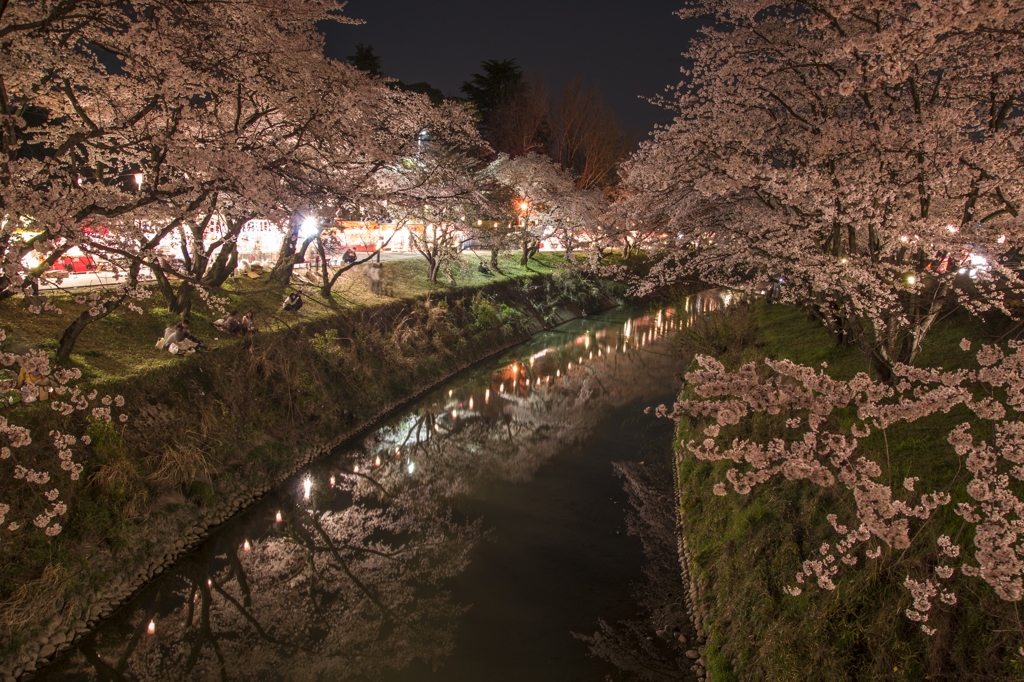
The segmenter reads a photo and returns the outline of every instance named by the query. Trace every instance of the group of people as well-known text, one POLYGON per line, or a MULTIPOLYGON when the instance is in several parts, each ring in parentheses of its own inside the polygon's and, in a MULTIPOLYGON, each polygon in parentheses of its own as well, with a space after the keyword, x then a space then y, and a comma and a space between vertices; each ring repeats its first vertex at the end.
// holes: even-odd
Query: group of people
POLYGON ((242 318, 238 318, 238 311, 234 311, 230 311, 226 317, 216 320, 213 324, 217 330, 229 335, 248 335, 257 332, 253 311, 248 309, 242 318))
MULTIPOLYGON (((184 318, 181 322, 167 327, 162 338, 157 343, 157 347, 176 355, 205 351, 210 349, 202 341, 190 333, 188 320, 184 318)), ((215 329, 224 334, 236 336, 254 334, 257 330, 253 311, 249 310, 240 318, 236 309, 213 323, 215 329)), ((366 273, 370 281, 371 292, 375 295, 382 295, 384 277, 383 264, 377 262, 371 264, 366 273)), ((282 310, 286 312, 298 312, 303 306, 304 302, 300 293, 291 291, 282 301, 282 310)), ((344 260, 350 263, 356 261, 356 252, 350 248, 343 256, 344 260)))
MULTIPOLYGON (((180 355, 211 350, 200 339, 191 334, 189 319, 184 319, 179 322, 165 328, 164 335, 157 343, 157 348, 163 349, 175 355, 180 355)), ((255 334, 257 330, 254 312, 249 309, 240 319, 237 310, 232 310, 226 316, 217 320, 213 324, 216 330, 225 334, 238 336, 255 334)))

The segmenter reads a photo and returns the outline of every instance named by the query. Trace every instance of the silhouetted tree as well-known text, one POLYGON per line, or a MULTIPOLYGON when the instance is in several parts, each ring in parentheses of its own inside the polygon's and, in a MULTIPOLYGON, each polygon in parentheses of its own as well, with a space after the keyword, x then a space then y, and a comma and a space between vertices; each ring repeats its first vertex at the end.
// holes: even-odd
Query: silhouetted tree
POLYGON ((361 43, 357 43, 355 47, 355 54, 346 57, 354 67, 373 75, 378 76, 382 75, 380 58, 374 51, 372 46, 361 43))

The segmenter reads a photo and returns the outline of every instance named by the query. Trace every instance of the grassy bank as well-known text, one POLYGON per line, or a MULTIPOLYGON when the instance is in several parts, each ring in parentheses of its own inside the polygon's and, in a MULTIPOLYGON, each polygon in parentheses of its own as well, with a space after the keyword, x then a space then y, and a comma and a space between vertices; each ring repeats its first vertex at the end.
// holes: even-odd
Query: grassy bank
MULTIPOLYGON (((185 549, 184 535, 193 536, 237 507, 243 497, 257 495, 301 465, 298 453, 335 442, 457 370, 528 337, 536 327, 607 305, 610 300, 597 284, 561 273, 529 277, 490 279, 482 286, 431 288, 430 295, 324 310, 307 303, 300 318, 263 326, 259 335, 222 342, 215 352, 178 358, 154 350, 153 342, 163 326, 156 308, 130 324, 122 335, 98 322, 93 338, 109 335, 111 345, 94 358, 86 348, 73 358, 105 392, 124 395, 129 420, 124 424, 88 420, 80 412, 64 418, 41 404, 12 406, 4 415, 45 435, 50 429, 90 434, 92 446, 75 457, 86 466, 78 485, 61 490, 69 509, 62 534, 50 539, 39 533, 7 533, 0 548, 0 605, 3 657, 13 671, 20 651, 43 634, 79 630, 101 612, 88 606, 112 582, 125 590, 150 568, 185 549)), ((54 455, 46 440, 39 439, 17 453, 22 464, 43 470, 54 455)), ((43 317, 34 329, 19 328, 17 342, 45 349, 43 317)), ((14 516, 35 501, 12 485, 4 494, 14 516)), ((193 317, 200 325, 214 313, 197 310, 193 317)), ((279 304, 279 292, 268 292, 268 301, 279 304)), ((401 266, 415 268, 415 260, 401 266)))
MULTIPOLYGON (((259 330, 266 332, 286 330, 300 324, 330 317, 351 309, 377 305, 390 300, 444 294, 449 291, 556 272, 561 269, 562 255, 540 254, 526 267, 521 267, 517 254, 502 254, 500 260, 501 272, 486 276, 476 271, 477 256, 464 255, 466 267, 459 271, 456 282, 444 279, 433 285, 428 281, 426 261, 418 256, 385 261, 385 284, 387 297, 371 294, 365 266, 360 266, 343 274, 334 287, 331 298, 323 298, 306 270, 296 269, 291 286, 274 283, 266 273, 254 278, 241 274, 228 280, 216 296, 227 309, 254 310, 259 330), (281 300, 291 291, 301 292, 306 305, 297 313, 281 312, 281 300)), ((93 385, 144 374, 152 369, 176 364, 177 360, 168 354, 155 352, 154 344, 166 327, 180 318, 166 310, 166 303, 155 290, 152 297, 138 302, 143 314, 133 313, 124 307, 88 327, 80 338, 71 357, 72 362, 93 385)), ((2 347, 5 352, 23 353, 31 348, 53 353, 57 348, 59 339, 71 321, 88 308, 88 303, 75 302, 76 296, 89 295, 89 290, 47 294, 49 301, 62 311, 59 315, 48 310, 38 315, 28 315, 16 299, 0 305, 0 328, 6 329, 8 338, 2 347)), ((235 338, 221 338, 211 323, 224 312, 208 308, 197 295, 190 318, 193 333, 208 344, 229 346, 242 342, 235 338)))
MULTIPOLYGON (((723 480, 733 462, 707 463, 684 451, 679 472, 683 531, 692 556, 691 571, 701 594, 695 609, 704 616, 707 633, 706 665, 714 680, 967 680, 1024 679, 1024 667, 1018 650, 1024 639, 1014 605, 1000 600, 984 582, 957 575, 948 582, 960 599, 952 608, 935 602, 929 623, 938 632, 929 638, 903 614, 913 601, 902 583, 908 575, 921 580, 940 562, 934 539, 946 533, 972 554, 971 531, 952 510, 964 496, 962 463, 946 439, 955 424, 973 420, 964 408, 906 424, 900 424, 861 440, 860 452, 879 463, 893 482, 910 475, 921 476, 917 491, 949 490, 954 501, 926 523, 917 524, 914 545, 904 553, 888 549, 876 560, 861 558, 856 567, 842 567, 834 592, 808 586, 798 598, 785 593, 805 559, 820 558, 818 547, 837 539, 825 516, 837 512, 842 523, 853 521, 854 500, 839 489, 775 478, 745 495, 714 496, 711 485, 723 480)), ((847 379, 868 368, 857 350, 832 347, 824 329, 797 309, 760 303, 712 316, 690 333, 687 345, 696 352, 712 352, 732 367, 771 356, 815 367, 827 362, 829 375, 847 379)), ((918 364, 954 368, 973 359, 956 346, 963 337, 990 344, 1000 336, 997 329, 965 320, 948 319, 930 336, 918 364)), ((794 438, 782 415, 753 414, 723 438, 794 438)), ((685 417, 679 425, 678 442, 703 439, 703 422, 685 417)), ((976 433, 990 440, 993 427, 975 423, 976 433)), ((850 417, 841 413, 831 416, 833 422, 850 417)), ((694 397, 684 386, 682 398, 694 397)))

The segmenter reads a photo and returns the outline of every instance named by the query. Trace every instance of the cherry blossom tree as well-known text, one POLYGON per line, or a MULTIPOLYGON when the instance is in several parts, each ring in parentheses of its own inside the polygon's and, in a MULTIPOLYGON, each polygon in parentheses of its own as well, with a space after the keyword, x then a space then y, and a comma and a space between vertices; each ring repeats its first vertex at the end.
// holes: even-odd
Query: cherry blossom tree
POLYGON ((579 212, 572 210, 582 208, 571 174, 560 171, 549 157, 531 153, 525 156, 511 157, 500 155, 491 165, 489 172, 512 191, 514 196, 512 211, 516 221, 508 239, 523 252, 519 263, 525 267, 530 257, 538 251, 542 240, 553 236, 556 224, 561 223, 563 228, 573 227, 580 218, 579 212))
MULTIPOLYGON (((809 306, 840 342, 857 343, 880 376, 891 378, 894 364, 913 361, 944 304, 955 297, 975 311, 1004 308, 1005 291, 1020 291, 1018 276, 999 265, 995 256, 1023 242, 1018 219, 1021 190, 1020 155, 1021 10, 1013 5, 941 2, 907 7, 879 2, 778 3, 758 0, 717 0, 692 4, 680 16, 703 21, 702 35, 685 53, 690 67, 670 104, 679 115, 645 144, 626 168, 626 184, 682 229, 669 231, 669 248, 678 235, 706 233, 708 203, 715 207, 713 244, 684 265, 708 281, 744 285, 754 274, 784 276, 786 298, 809 306), (982 271, 971 287, 956 279, 959 262, 968 254, 987 255, 991 273, 982 271)), ((678 277, 683 259, 669 259, 641 289, 678 277)))
MULTIPOLYGON (((878 560, 930 540, 919 530, 944 507, 951 506, 973 532, 953 538, 943 534, 935 538, 938 563, 930 575, 907 576, 905 584, 914 596, 914 606, 905 613, 929 635, 936 631, 926 623, 936 598, 950 607, 958 602, 954 589, 947 582, 956 572, 985 581, 1000 599, 1016 602, 1024 598, 1024 551, 1019 538, 1024 508, 1017 489, 1024 473, 1020 466, 1022 364, 1024 344, 1011 341, 1008 355, 995 346, 984 346, 976 354, 978 368, 953 372, 900 365, 894 369, 899 381, 894 386, 873 380, 864 372, 847 381, 833 379, 824 372, 785 361, 766 360, 764 373, 751 362, 732 372, 710 356, 698 356, 699 367, 685 376, 697 397, 657 408, 660 415, 694 418, 697 429, 683 447, 701 460, 734 462, 724 481, 715 484, 714 493, 725 496, 729 488, 742 495, 779 477, 845 491, 854 507, 827 517, 837 537, 804 561, 787 591, 798 596, 809 581, 826 590, 833 590, 843 567, 878 560), (962 463, 949 483, 937 490, 917 490, 919 477, 911 475, 894 484, 887 466, 861 454, 860 441, 897 423, 911 423, 960 405, 993 429, 978 428, 970 422, 959 423, 948 435, 950 451, 962 463), (757 438, 735 437, 735 428, 753 413, 766 413, 785 420, 786 434, 761 442, 757 438), (830 418, 848 407, 857 414, 851 423, 830 418), (973 538, 973 558, 960 538, 973 538)), ((971 344, 965 339, 960 346, 967 352, 971 344)))

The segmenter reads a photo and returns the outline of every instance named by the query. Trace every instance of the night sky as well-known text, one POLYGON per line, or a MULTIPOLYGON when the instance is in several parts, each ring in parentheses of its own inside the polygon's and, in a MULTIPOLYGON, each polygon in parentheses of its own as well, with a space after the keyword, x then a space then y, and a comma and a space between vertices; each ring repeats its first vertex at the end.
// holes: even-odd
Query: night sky
POLYGON ((480 70, 482 60, 515 58, 525 73, 541 71, 553 95, 575 76, 599 85, 626 130, 642 137, 657 123, 672 119, 669 113, 639 98, 659 94, 668 85, 680 82, 681 52, 693 30, 671 13, 682 6, 681 0, 519 0, 515 2, 489 2, 485 0, 350 0, 344 14, 367 21, 363 26, 334 25, 326 28, 326 56, 341 60, 354 53, 355 43, 370 44, 381 59, 382 73, 409 83, 426 81, 449 96, 461 96, 460 85, 480 70))

